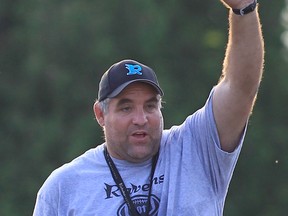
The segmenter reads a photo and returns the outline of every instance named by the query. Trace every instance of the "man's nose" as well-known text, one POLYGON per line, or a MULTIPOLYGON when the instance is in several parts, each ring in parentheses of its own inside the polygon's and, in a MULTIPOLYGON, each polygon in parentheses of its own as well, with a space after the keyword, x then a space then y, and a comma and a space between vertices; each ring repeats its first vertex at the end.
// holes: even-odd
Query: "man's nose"
POLYGON ((148 119, 147 118, 147 113, 144 111, 146 110, 140 109, 136 111, 133 117, 133 124, 139 125, 143 125, 147 123, 148 119))

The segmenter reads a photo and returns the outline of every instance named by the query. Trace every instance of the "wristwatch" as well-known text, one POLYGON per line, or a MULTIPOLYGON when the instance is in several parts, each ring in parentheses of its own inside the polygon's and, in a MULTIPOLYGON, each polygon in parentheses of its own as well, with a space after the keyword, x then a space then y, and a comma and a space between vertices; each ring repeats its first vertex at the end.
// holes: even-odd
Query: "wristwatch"
POLYGON ((232 10, 235 14, 243 16, 244 15, 254 11, 257 5, 257 0, 254 0, 254 2, 245 7, 241 9, 232 9, 232 10))

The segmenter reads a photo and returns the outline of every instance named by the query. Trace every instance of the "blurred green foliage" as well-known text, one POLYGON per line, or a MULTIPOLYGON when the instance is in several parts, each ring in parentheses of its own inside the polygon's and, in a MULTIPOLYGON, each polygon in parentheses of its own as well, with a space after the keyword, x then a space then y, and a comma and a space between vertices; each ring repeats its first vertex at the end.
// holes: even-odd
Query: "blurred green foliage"
MULTIPOLYGON (((92 107, 97 95, 98 83, 103 72, 113 63, 125 58, 133 58, 149 65, 157 72, 159 80, 165 92, 164 99, 166 103, 163 111, 166 127, 181 123, 187 115, 195 111, 203 105, 212 86, 216 84, 221 73, 227 38, 228 25, 227 18, 228 11, 217 1, 183 0, 179 1, 173 0, 118 1, 114 0, 101 1, 81 0, 25 0, 0 0, 0 138, 1 142, 0 215, 16 216, 32 214, 37 191, 52 170, 71 160, 85 151, 103 142, 102 131, 95 120, 92 107)), ((266 47, 266 59, 265 72, 257 103, 250 121, 246 141, 232 180, 226 203, 225 215, 242 216, 281 216, 287 214, 288 188, 287 179, 288 156, 288 126, 287 97, 288 93, 287 52, 283 46, 280 39, 285 29, 281 23, 281 13, 286 4, 284 0, 279 1, 271 6, 270 0, 259 0, 266 47)))

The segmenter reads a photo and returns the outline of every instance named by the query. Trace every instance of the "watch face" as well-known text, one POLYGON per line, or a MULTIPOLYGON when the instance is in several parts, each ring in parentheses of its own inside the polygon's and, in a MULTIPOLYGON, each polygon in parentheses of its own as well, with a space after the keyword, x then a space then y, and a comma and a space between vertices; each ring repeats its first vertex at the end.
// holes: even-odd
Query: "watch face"
POLYGON ((253 0, 255 1, 246 7, 241 9, 232 9, 232 10, 235 14, 243 16, 244 15, 254 11, 257 5, 257 0, 253 0))

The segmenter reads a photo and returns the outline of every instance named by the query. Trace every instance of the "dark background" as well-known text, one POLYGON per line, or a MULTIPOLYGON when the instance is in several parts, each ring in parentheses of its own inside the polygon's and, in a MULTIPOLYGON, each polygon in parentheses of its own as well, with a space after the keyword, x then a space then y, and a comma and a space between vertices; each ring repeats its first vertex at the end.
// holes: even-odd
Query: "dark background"
MULTIPOLYGON (((71 160, 85 151, 103 142, 102 130, 95 121, 92 107, 97 95, 98 83, 103 72, 114 62, 127 58, 132 58, 150 66, 157 72, 159 80, 165 92, 164 100, 166 104, 163 110, 166 128, 179 124, 190 114, 203 105, 211 89, 217 82, 220 75, 227 41, 228 11, 218 0, 153 0, 127 0, 123 1, 115 0, 98 1, 84 0, 0 0, 0 152, 1 156, 0 199, 0 215, 15 216, 32 214, 37 192, 52 170, 71 160)), ((259 0, 264 36, 266 44, 266 59, 264 76, 255 108, 249 124, 246 140, 229 189, 224 216, 282 216, 288 213, 288 186, 287 182, 288 150, 288 127, 287 98, 288 92, 287 51, 282 40, 288 20, 285 21, 285 1, 259 0)))

